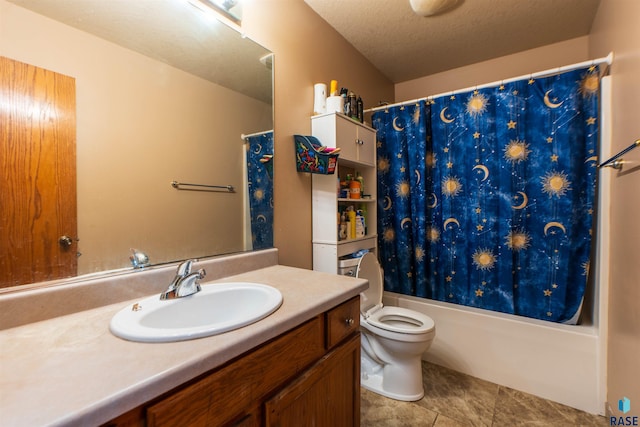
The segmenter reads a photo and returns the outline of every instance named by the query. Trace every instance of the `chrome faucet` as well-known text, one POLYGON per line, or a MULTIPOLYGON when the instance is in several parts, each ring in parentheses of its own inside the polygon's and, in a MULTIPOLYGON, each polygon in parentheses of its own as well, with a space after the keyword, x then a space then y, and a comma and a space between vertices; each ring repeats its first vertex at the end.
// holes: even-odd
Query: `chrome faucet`
POLYGON ((194 260, 187 260, 180 264, 178 267, 176 275, 168 287, 167 290, 160 295, 160 300, 165 300, 179 298, 194 294, 201 290, 200 284, 196 281, 203 278, 207 275, 205 269, 199 269, 197 272, 191 273, 191 268, 194 260))

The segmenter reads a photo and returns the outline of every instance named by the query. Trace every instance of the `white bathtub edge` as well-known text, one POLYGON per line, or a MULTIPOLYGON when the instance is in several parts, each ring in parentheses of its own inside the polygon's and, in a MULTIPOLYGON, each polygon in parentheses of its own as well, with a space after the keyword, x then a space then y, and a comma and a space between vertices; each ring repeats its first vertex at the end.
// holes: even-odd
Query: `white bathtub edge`
POLYGON ((421 312, 433 318, 436 325, 436 337, 431 347, 423 356, 424 360, 485 380, 538 396, 594 414, 604 414, 604 403, 599 401, 598 350, 599 344, 597 327, 589 325, 564 325, 493 312, 386 292, 384 298, 385 304, 400 306, 421 312))

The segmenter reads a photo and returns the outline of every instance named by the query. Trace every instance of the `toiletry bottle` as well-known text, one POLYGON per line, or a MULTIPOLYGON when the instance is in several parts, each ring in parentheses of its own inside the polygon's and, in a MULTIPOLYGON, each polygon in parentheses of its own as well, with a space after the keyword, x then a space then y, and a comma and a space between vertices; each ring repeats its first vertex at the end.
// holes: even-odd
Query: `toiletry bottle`
POLYGON ((350 110, 348 96, 348 89, 346 88, 341 88, 341 91, 340 96, 343 97, 344 101, 343 103, 344 107, 343 113, 346 115, 348 115, 350 110))
POLYGON ((349 186, 349 198, 354 199, 360 199, 361 197, 361 186, 360 181, 354 179, 350 181, 349 186))
POLYGON ((362 98, 358 96, 356 103, 357 107, 357 116, 358 120, 362 123, 364 123, 364 114, 363 103, 362 98))
POLYGON ((349 206, 348 210, 349 224, 349 238, 354 239, 356 236, 356 213, 353 206, 349 206))
POLYGON ((338 84, 337 80, 331 80, 330 83, 330 96, 335 96, 339 95, 338 90, 338 84))
POLYGON ((355 237, 357 238, 361 238, 365 236, 365 232, 364 223, 361 211, 357 211, 356 214, 356 222, 355 237))
POLYGON ((349 113, 348 115, 352 118, 357 119, 357 104, 356 95, 352 92, 350 92, 348 96, 349 108, 349 113))
POLYGON ((367 232, 367 213, 366 204, 364 203, 360 205, 359 213, 360 212, 361 212, 363 225, 364 226, 365 236, 367 232))
POLYGON ((356 180, 359 181, 360 185, 360 190, 361 196, 364 196, 364 179, 362 175, 358 172, 356 172, 356 180))
POLYGON ((338 240, 346 240, 347 238, 347 222, 345 212, 344 210, 340 215, 340 224, 339 229, 338 240))
POLYGON ((340 184, 340 189, 339 198, 348 198, 349 192, 348 184, 345 178, 345 181, 341 181, 340 184))

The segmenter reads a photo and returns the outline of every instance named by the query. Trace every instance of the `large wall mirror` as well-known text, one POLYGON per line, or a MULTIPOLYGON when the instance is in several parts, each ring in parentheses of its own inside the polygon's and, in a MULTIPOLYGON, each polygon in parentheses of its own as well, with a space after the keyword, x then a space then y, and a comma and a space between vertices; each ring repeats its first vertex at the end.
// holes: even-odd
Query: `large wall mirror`
POLYGON ((271 52, 185 0, 107 1, 99 0, 0 0, 0 55, 2 59, 2 139, 2 231, 0 288, 131 267, 131 248, 145 252, 153 264, 272 247, 273 59, 271 52), (57 161, 65 163, 48 176, 41 171, 54 161, 44 156, 45 147, 39 136, 49 135, 52 127, 59 133, 53 136, 73 142, 68 155, 56 148, 57 161), (21 227, 37 231, 32 240, 44 247, 25 250, 27 260, 15 258, 27 241, 19 234, 21 227), (73 200, 50 201, 43 188, 47 185, 60 196, 74 195, 73 200), (49 210, 68 206, 76 218, 56 217, 49 210), (182 186, 183 190, 172 187, 172 181, 223 187, 219 188, 182 186), (36 93, 45 94, 37 107, 24 101, 36 93), (76 264, 56 278, 52 272, 61 264, 76 264), (68 104, 68 114, 54 104, 60 97, 68 104), (22 269, 33 271, 20 278, 15 272, 22 269), (63 186, 69 176, 72 188, 66 191, 63 186), (48 87, 41 89, 33 87, 34 82, 48 87), (73 262, 61 257, 72 254, 73 262), (60 134, 62 124, 70 128, 60 134), (27 169, 16 173, 20 164, 27 169))

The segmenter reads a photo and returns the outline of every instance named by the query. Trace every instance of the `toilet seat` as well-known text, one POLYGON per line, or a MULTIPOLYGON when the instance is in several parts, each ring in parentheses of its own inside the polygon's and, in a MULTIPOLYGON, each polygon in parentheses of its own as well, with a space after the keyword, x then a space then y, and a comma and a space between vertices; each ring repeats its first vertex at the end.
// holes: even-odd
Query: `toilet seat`
POLYGON ((434 321, 428 316, 410 309, 392 306, 386 307, 382 305, 383 287, 383 282, 381 270, 376 257, 373 253, 367 253, 359 260, 356 272, 356 277, 364 278, 369 281, 369 288, 365 291, 361 293, 361 306, 360 308, 362 317, 368 325, 388 331, 404 334, 423 334, 434 331, 435 325, 434 321))
POLYGON ((434 330, 435 323, 430 317, 416 311, 400 307, 389 307, 383 307, 371 313, 366 319, 369 324, 389 331, 407 334, 423 334, 434 330))

